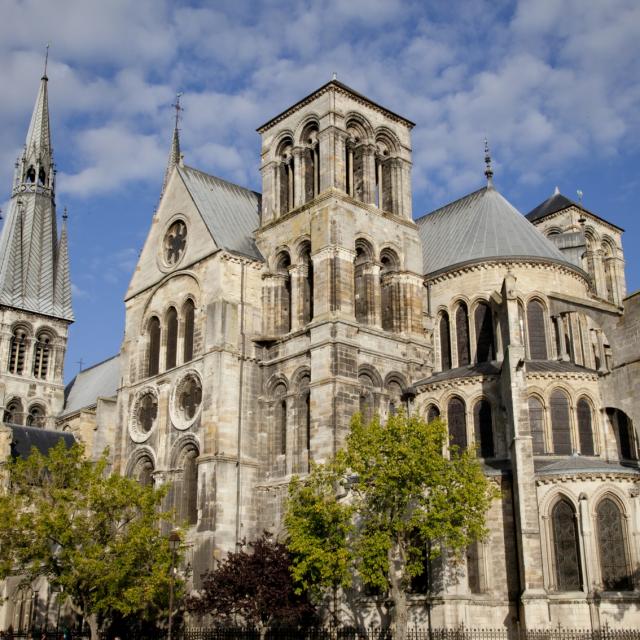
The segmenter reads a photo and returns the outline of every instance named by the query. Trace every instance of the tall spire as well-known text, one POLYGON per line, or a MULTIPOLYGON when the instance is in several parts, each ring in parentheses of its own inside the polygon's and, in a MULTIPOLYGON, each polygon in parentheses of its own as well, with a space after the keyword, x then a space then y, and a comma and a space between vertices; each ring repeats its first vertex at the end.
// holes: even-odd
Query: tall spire
POLYGON ((17 163, 11 198, 5 223, 0 236, 0 304, 26 311, 57 317, 69 321, 73 319, 70 303, 58 304, 56 290, 62 286, 57 284, 60 279, 59 254, 67 255, 66 237, 60 246, 58 239, 54 191, 54 180, 55 176, 50 135, 46 67, 45 59, 45 73, 42 77, 27 135, 25 148, 17 163))
POLYGON ((176 94, 176 102, 172 105, 175 110, 175 120, 172 141, 167 166, 162 185, 161 196, 165 190, 172 172, 175 167, 180 164, 181 159, 181 155, 179 135, 179 128, 180 112, 184 110, 180 104, 181 92, 176 94))
POLYGON ((491 163, 491 158, 488 141, 485 136, 484 143, 485 159, 484 157, 485 165, 485 169, 484 173, 486 177, 487 181, 487 188, 493 188, 493 171, 491 163))
POLYGON ((61 317, 73 317, 68 248, 68 236, 67 225, 68 217, 67 208, 65 207, 62 219, 62 227, 61 234, 57 249, 57 262, 54 299, 54 308, 55 314, 61 317))

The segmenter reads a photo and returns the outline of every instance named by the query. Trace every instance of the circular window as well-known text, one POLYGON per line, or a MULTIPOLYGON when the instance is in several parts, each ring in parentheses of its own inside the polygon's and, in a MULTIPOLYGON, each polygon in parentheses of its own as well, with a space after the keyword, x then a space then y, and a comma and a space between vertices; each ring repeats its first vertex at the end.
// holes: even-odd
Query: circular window
POLYGON ((130 433, 131 437, 134 442, 143 442, 149 437, 156 423, 158 408, 158 401, 155 393, 152 389, 147 389, 140 394, 134 404, 131 418, 130 429, 130 433))
POLYGON ((163 246, 163 255, 165 263, 171 267, 177 265, 183 257, 186 245, 187 237, 187 230, 186 225, 181 219, 172 223, 165 235, 163 246))
POLYGON ((174 426, 179 429, 187 429, 193 424, 199 415, 202 403, 202 385, 199 376, 194 372, 189 372, 180 380, 173 390, 171 404, 171 416, 174 426))

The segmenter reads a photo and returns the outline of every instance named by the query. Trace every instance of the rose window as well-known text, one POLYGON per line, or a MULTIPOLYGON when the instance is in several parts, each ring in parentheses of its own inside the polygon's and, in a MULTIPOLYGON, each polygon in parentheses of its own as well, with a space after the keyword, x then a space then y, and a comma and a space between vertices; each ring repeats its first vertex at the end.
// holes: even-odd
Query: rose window
POLYGON ((145 434, 149 432, 153 426, 157 413, 158 408, 156 398, 150 394, 146 394, 141 400, 138 407, 137 416, 137 421, 139 429, 145 434))
POLYGON ((184 385, 184 389, 180 395, 180 408, 187 420, 191 420, 195 415, 202 400, 202 390, 198 382, 193 378, 189 378, 184 385))
POLYGON ((201 410, 203 398, 202 384, 199 376, 195 371, 190 371, 177 383, 172 392, 170 407, 171 419, 175 428, 182 430, 190 427, 197 420, 201 410))

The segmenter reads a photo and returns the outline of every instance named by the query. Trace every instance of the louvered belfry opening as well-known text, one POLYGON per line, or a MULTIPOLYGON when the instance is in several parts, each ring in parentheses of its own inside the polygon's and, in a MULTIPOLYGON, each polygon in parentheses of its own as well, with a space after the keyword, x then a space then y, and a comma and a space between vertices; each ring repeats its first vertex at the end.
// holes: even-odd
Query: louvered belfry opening
POLYGON ((552 526, 556 575, 556 591, 575 591, 580 590, 582 586, 577 525, 574 508, 563 498, 554 507, 552 511, 552 526))
POLYGON ((545 320, 545 311, 541 302, 535 299, 530 301, 527 306, 527 326, 529 342, 529 351, 530 359, 535 360, 546 360, 548 356, 546 339, 545 320))
POLYGON ((488 400, 482 399, 475 404, 474 409, 474 427, 476 443, 479 447, 479 452, 482 458, 491 458, 495 455, 493 434, 492 415, 491 405, 488 400))
POLYGON ((578 431, 580 447, 580 454, 590 456, 595 455, 592 422, 592 413, 590 404, 585 398, 581 398, 577 404, 577 413, 578 431))
POLYGON ((454 397, 449 401, 447 411, 447 419, 449 431, 450 445, 457 447, 461 450, 466 449, 467 445, 466 416, 466 410, 464 401, 460 398, 454 397))
POLYGON ((8 371, 13 374, 22 375, 24 371, 26 351, 27 337, 26 332, 20 328, 14 330, 11 340, 10 347, 10 354, 8 366, 8 371))
POLYGON ((546 452, 545 437, 545 417, 544 406, 538 398, 531 396, 528 401, 529 422, 533 445, 533 455, 542 455, 546 452))
POLYGON ((493 319, 491 309, 488 304, 482 302, 477 305, 475 312, 476 350, 476 359, 478 363, 492 361, 495 357, 494 335, 493 326, 493 319))
POLYGON ((572 453, 572 449, 570 427, 570 415, 569 400, 565 392, 558 389, 553 392, 550 400, 552 433, 553 437, 553 446, 555 454, 568 455, 572 453))
POLYGON ((458 356, 458 367, 465 366, 470 364, 469 322, 467 306, 463 301, 458 306, 455 314, 456 330, 456 341, 458 356))
POLYGON ((35 345, 34 351, 33 374, 35 378, 46 379, 48 373, 51 347, 51 339, 49 335, 44 333, 38 335, 35 345))
POLYGON ((605 590, 627 590, 631 588, 631 583, 627 558, 622 514, 616 502, 610 498, 603 498, 597 506, 597 525, 598 547, 602 580, 602 584, 605 590))

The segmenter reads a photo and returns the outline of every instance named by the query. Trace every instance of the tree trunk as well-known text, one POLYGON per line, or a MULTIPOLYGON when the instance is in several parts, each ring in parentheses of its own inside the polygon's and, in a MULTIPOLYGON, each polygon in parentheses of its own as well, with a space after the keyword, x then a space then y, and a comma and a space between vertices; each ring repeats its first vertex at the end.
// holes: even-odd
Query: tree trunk
POLYGON ((396 542, 390 549, 388 554, 389 566, 390 593, 393 604, 392 619, 392 624, 394 635, 394 640, 406 640, 408 621, 408 614, 407 595, 405 589, 405 583, 406 563, 403 549, 401 543, 396 542))
POLYGON ((266 634, 268 630, 268 626, 264 624, 260 623, 258 626, 259 634, 259 640, 265 640, 266 634))
POLYGON ((91 640, 99 640, 99 626, 97 614, 93 613, 94 614, 86 615, 85 619, 90 628, 91 640))

